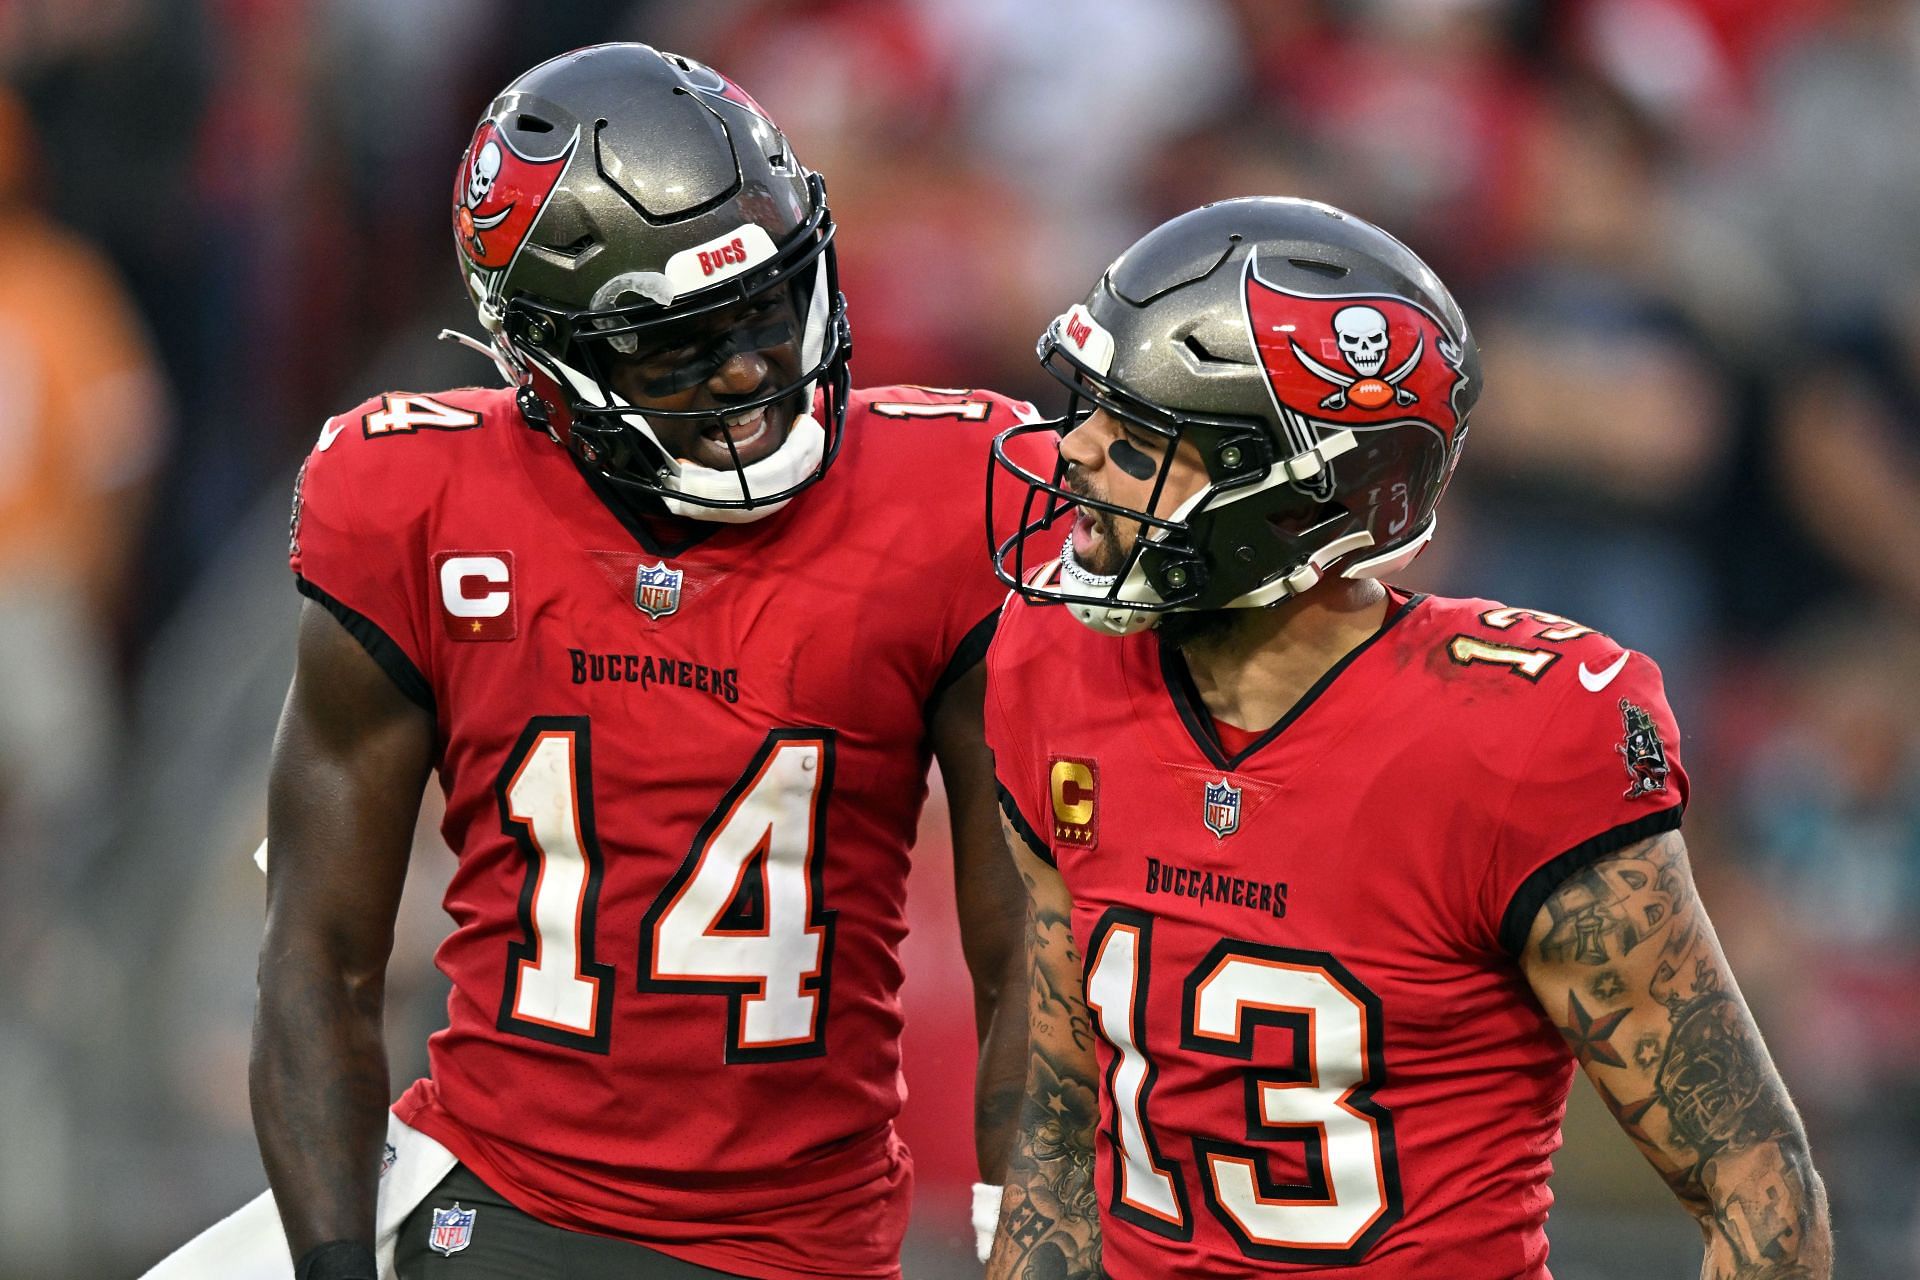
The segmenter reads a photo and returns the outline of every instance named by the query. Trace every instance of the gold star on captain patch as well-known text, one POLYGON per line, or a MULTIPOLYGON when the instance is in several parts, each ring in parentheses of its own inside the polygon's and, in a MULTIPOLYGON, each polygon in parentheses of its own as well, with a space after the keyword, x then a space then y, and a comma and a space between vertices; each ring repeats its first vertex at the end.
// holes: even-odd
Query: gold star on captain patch
POLYGON ((476 619, 470 622, 470 630, 474 633, 478 633, 483 629, 483 625, 480 620, 476 619))

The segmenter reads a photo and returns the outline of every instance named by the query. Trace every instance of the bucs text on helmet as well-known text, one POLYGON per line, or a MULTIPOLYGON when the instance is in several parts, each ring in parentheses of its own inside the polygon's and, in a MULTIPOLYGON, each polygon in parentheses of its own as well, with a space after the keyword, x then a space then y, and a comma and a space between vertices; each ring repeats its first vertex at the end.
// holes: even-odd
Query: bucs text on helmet
POLYGON ((1331 572, 1351 578, 1378 577, 1409 564, 1433 534, 1436 505, 1458 459, 1480 383, 1478 351, 1458 306, 1435 274, 1406 246, 1379 228, 1327 205, 1298 199, 1248 198, 1214 203, 1175 218, 1147 234, 1114 262, 1088 297, 1052 323, 1037 345, 1042 364, 1072 392, 1066 418, 1012 428, 995 441, 993 465, 1012 471, 1026 489, 1018 532, 993 549, 997 574, 1029 599, 1063 603, 1095 630, 1121 635, 1150 627, 1168 611, 1261 607, 1304 592, 1331 572), (1009 439, 1032 431, 1069 431, 1099 408, 1167 442, 1148 502, 1137 509, 1071 491, 1065 459, 1044 478, 1019 466, 1005 449, 1009 439), (1140 533, 1117 573, 1100 575, 1077 561, 1070 536, 1057 561, 1030 563, 1031 548, 1057 545, 1036 536, 1078 506, 1139 522, 1140 533), (1192 441, 1206 469, 1206 484, 1165 513, 1155 516, 1181 441, 1192 441))
MULTIPOLYGON (((839 450, 847 402, 850 337, 832 244, 834 229, 822 179, 800 166, 783 134, 745 92, 711 67, 630 42, 589 47, 545 62, 516 79, 487 107, 456 175, 452 216, 463 276, 502 373, 517 386, 525 415, 609 481, 657 500, 671 514, 725 523, 757 519, 775 511, 821 477, 839 450), (800 321, 798 378, 723 405, 730 421, 770 405, 791 403, 794 418, 786 438, 771 454, 747 464, 727 437, 731 467, 708 468, 672 456, 654 426, 663 419, 714 421, 716 409, 637 410, 609 381, 613 366, 667 328, 788 289, 800 321)), ((721 348, 739 351, 793 338, 789 327, 782 334, 736 333, 721 348)), ((681 390, 701 382, 690 370, 681 390)))

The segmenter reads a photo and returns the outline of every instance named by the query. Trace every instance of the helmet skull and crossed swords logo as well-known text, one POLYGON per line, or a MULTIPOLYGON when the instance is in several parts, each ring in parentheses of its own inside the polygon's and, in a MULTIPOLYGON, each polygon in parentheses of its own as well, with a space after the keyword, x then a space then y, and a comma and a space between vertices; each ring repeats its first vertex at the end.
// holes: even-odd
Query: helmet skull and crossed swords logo
POLYGON ((473 230, 466 233, 481 253, 485 253, 484 243, 478 233, 491 230, 500 225, 513 210, 513 204, 509 203, 492 214, 481 215, 478 210, 487 200, 502 168, 502 148, 497 140, 490 139, 474 153, 468 173, 462 211, 465 216, 462 232, 466 232, 469 224, 473 230))
POLYGON ((1313 375, 1334 386, 1334 390, 1319 402, 1321 408, 1336 411, 1346 408, 1350 400, 1358 409, 1379 409, 1390 402, 1407 407, 1419 399, 1413 391, 1400 385, 1419 365, 1424 349, 1424 335, 1417 338, 1411 354, 1391 372, 1381 376, 1390 352, 1390 335, 1387 317, 1376 307, 1352 304, 1334 313, 1331 320, 1339 352, 1354 373, 1345 373, 1319 362, 1290 337, 1289 344, 1295 357, 1313 375))

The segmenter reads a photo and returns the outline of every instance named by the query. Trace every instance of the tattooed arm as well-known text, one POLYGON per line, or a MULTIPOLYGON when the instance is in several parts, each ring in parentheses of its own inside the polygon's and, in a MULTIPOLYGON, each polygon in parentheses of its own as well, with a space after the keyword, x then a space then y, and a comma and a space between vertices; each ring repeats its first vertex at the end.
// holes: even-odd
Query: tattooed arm
POLYGON ((1614 1116, 1700 1223, 1707 1241, 1702 1280, 1830 1280, 1830 1230, 1824 1189, 1812 1165, 1802 1125, 1745 1004, 1695 889, 1681 835, 1674 831, 1610 855, 1564 881, 1535 918, 1521 962, 1535 993, 1614 1116))
POLYGON ((1025 1096, 1008 1168, 999 1226, 987 1272, 989 1280, 1025 1280, 1030 1277, 1088 1280, 1100 1274, 1098 1205, 1092 1181, 1094 1133, 1098 1122, 1098 1081, 1089 1013, 1084 996, 1082 960, 1070 928, 1071 900, 1058 871, 1037 858, 1018 833, 1003 822, 1004 835, 1027 889, 1027 958, 1030 1047, 1025 1096))

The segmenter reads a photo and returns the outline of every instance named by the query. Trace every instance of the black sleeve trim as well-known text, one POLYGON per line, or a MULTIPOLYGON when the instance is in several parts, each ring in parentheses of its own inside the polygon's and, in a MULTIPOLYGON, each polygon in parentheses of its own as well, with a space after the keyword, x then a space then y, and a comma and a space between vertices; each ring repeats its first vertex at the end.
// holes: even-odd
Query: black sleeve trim
POLYGON ((1504 951, 1517 958, 1521 954, 1535 919, 1544 904, 1570 876, 1606 856, 1632 844, 1680 828, 1684 805, 1676 805, 1628 822, 1589 839, 1556 856, 1530 874, 1514 893, 1501 919, 1498 936, 1504 951))
POLYGON ((1008 822, 1021 837, 1034 855, 1050 866, 1058 866, 1047 842, 1043 841, 1022 813, 1016 801, 1006 787, 996 779, 996 789, 999 805, 1008 822))
POLYGON ((984 659, 996 632, 1001 608, 997 607, 972 627, 961 639, 925 701, 928 720, 946 691, 984 659))
POLYGON ((296 575, 296 586, 299 593, 320 605, 333 615, 386 673, 405 696, 437 718, 436 703, 430 683, 404 650, 370 619, 334 598, 302 576, 296 575))

